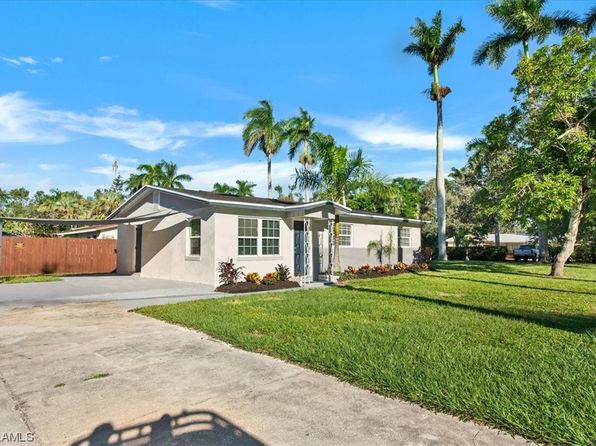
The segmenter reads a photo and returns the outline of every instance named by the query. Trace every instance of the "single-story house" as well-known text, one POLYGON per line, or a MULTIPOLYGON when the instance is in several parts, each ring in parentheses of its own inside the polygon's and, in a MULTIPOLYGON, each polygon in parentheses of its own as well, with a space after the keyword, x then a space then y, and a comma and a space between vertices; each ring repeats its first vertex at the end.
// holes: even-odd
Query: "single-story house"
MULTIPOLYGON (((532 244, 533 237, 531 235, 519 233, 500 233, 500 246, 506 247, 508 252, 511 253, 522 245, 532 244)), ((475 246, 495 246, 495 234, 488 234, 480 241, 473 245, 475 246)), ((454 237, 447 238, 447 247, 455 247, 456 245, 454 237)))
POLYGON ((373 252, 367 253, 367 246, 371 240, 388 239, 388 232, 394 232, 394 250, 392 261, 414 262, 414 254, 420 247, 420 228, 424 221, 355 210, 331 201, 320 201, 303 203, 253 197, 245 197, 202 191, 144 186, 110 215, 108 219, 126 219, 127 223, 118 223, 117 246, 117 272, 123 274, 139 273, 141 276, 203 283, 215 286, 219 283, 217 268, 219 262, 231 259, 246 272, 271 273, 278 264, 286 264, 294 276, 302 276, 305 281, 315 280, 332 266, 332 233, 334 218, 338 215, 341 233, 339 242, 341 267, 378 263, 373 252))
POLYGON ((57 234, 59 237, 97 239, 116 239, 118 230, 117 231, 118 225, 116 224, 109 224, 111 225, 93 226, 84 226, 59 233, 57 234))

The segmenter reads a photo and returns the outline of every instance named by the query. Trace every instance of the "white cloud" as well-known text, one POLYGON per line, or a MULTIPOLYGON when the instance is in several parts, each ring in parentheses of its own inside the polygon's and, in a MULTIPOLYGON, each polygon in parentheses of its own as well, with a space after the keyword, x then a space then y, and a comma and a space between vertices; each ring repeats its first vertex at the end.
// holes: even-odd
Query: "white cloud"
POLYGON ((0 56, 0 60, 1 60, 10 65, 18 66, 22 65, 22 62, 18 59, 8 57, 0 56))
POLYGON ((116 115, 137 116, 139 114, 138 110, 117 105, 110 106, 98 108, 98 111, 108 115, 116 115))
POLYGON ((61 169, 65 166, 61 164, 53 164, 41 163, 40 165, 39 163, 39 168, 44 171, 49 171, 61 169))
MULTIPOLYGON (((435 132, 418 129, 410 125, 402 123, 400 119, 394 116, 379 115, 373 118, 360 120, 331 116, 321 116, 320 121, 324 124, 342 129, 361 141, 371 144, 379 149, 391 150, 400 149, 436 150, 435 132)), ((445 132, 444 145, 445 150, 463 150, 466 144, 471 138, 465 135, 451 135, 445 132)))
POLYGON ((31 74, 38 74, 39 72, 39 70, 37 69, 27 69, 27 73, 28 72, 31 74))
POLYGON ((29 56, 20 56, 19 59, 22 63, 30 65, 36 65, 37 63, 37 62, 33 57, 29 56))
POLYGON ((52 59, 51 57, 51 62, 56 64, 60 64, 64 62, 64 59, 61 57, 53 57, 52 59))
POLYGON ((98 58, 98 62, 102 64, 109 62, 112 60, 112 56, 107 55, 103 55, 98 58))
POLYGON ((224 10, 228 9, 236 5, 238 2, 231 0, 196 0, 195 2, 201 5, 206 7, 215 9, 224 10))
MULTIPOLYGON (((212 190, 213 184, 217 182, 224 182, 234 186, 236 180, 249 180, 257 184, 255 191, 255 196, 267 196, 267 165, 264 159, 262 162, 252 161, 240 163, 229 160, 225 161, 209 162, 202 164, 181 166, 179 171, 191 175, 194 179, 186 186, 191 189, 206 190, 212 190)), ((284 186, 292 182, 292 176, 295 172, 297 164, 288 161, 278 162, 274 159, 272 165, 273 186, 280 184, 284 186)))
POLYGON ((157 119, 143 119, 138 116, 138 112, 120 106, 104 107, 99 113, 91 114, 44 108, 40 103, 27 99, 19 92, 0 95, 0 143, 30 142, 40 144, 55 144, 67 141, 75 134, 89 135, 123 141, 129 145, 143 150, 154 151, 165 149, 175 150, 190 140, 219 137, 239 137, 242 131, 242 125, 233 123, 196 121, 192 122, 164 121, 157 119))
POLYGON ((104 153, 103 153, 99 155, 99 158, 105 161, 112 163, 116 161, 119 163, 134 164, 139 164, 139 163, 138 159, 134 158, 128 158, 116 157, 115 155, 104 153))
POLYGON ((0 163, 0 169, 4 169, 8 167, 8 164, 4 163, 0 163))

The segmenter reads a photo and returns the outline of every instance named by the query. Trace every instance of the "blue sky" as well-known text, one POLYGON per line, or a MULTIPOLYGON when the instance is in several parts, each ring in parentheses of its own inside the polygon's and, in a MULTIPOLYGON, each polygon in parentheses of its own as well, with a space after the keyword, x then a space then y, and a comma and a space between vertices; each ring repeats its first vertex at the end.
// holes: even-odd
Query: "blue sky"
MULTIPOLYGON (((505 66, 499 70, 471 65, 472 51, 490 34, 500 29, 486 15, 483 1, 242 2, 208 0, 167 2, 2 2, 0 36, 0 188, 24 186, 32 190, 75 189, 87 194, 112 182, 111 163, 117 159, 122 176, 127 176, 139 162, 173 161, 195 178, 189 187, 209 190, 215 181, 252 180, 258 184, 257 193, 265 194, 265 159, 259 152, 245 158, 240 135, 243 113, 262 99, 271 99, 278 119, 285 119, 304 106, 316 119, 317 130, 332 133, 340 143, 362 148, 378 170, 390 176, 432 177, 434 168, 434 104, 420 94, 431 82, 421 61, 400 51, 409 41, 408 28, 417 16, 429 21, 437 9, 443 9, 444 23, 450 24, 461 16, 468 31, 459 40, 455 56, 441 70, 441 81, 453 89, 444 106, 446 133, 446 169, 465 164, 465 142, 478 135, 482 125, 511 106, 512 70, 518 57, 518 49, 512 50, 505 66)), ((288 160, 286 147, 274 159, 274 184, 287 184, 297 164, 288 160)), ((592 4, 586 1, 551 1, 546 10, 569 9, 583 14, 592 4)))

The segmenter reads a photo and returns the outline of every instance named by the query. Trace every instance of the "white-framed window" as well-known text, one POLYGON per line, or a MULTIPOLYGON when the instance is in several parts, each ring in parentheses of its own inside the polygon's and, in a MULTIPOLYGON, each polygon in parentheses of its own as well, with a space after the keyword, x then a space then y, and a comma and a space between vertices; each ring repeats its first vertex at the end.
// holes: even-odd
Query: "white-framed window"
POLYGON ((262 255, 279 255, 280 251, 280 220, 270 220, 262 219, 261 222, 262 236, 261 251, 262 255))
POLYGON ((399 231, 399 247, 404 248, 409 248, 411 245, 411 243, 410 228, 400 228, 399 231))
POLYGON ((258 251, 258 219, 254 218, 246 218, 238 217, 238 256, 246 256, 257 255, 258 251))
POLYGON ((157 210, 158 209, 160 208, 160 191, 153 191, 152 198, 153 209, 157 210))
POLYGON ((200 256, 201 252, 201 219, 192 219, 189 223, 188 228, 187 235, 188 233, 187 254, 190 256, 200 256))
POLYGON ((281 242, 280 225, 280 219, 247 217, 238 217, 238 256, 270 256, 279 255, 281 242))
POLYGON ((339 246, 344 247, 352 247, 352 225, 350 224, 340 223, 339 228, 339 246))

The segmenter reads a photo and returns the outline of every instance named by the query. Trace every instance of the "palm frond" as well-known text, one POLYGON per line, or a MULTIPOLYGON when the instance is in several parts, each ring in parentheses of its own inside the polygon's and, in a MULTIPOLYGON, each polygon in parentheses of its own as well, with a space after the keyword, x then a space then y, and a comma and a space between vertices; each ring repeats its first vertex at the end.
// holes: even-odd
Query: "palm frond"
POLYGON ((594 6, 588 11, 584 17, 582 24, 585 34, 588 35, 592 33, 596 28, 596 6, 594 6))
POLYGON ((519 38, 515 35, 504 33, 498 33, 492 35, 474 52, 473 63, 477 65, 481 65, 488 61, 490 65, 498 68, 503 65, 508 50, 515 45, 519 43, 519 38))

